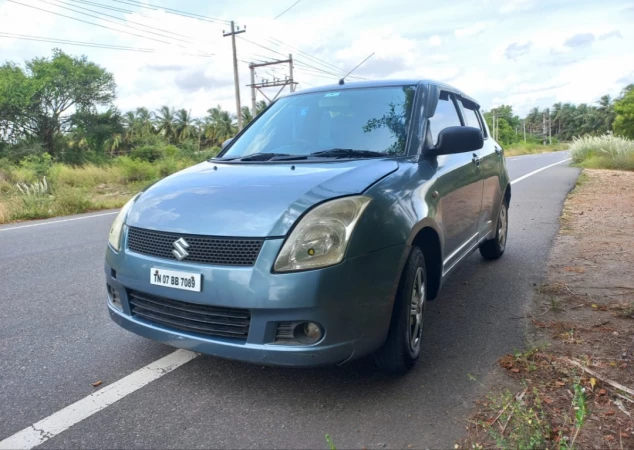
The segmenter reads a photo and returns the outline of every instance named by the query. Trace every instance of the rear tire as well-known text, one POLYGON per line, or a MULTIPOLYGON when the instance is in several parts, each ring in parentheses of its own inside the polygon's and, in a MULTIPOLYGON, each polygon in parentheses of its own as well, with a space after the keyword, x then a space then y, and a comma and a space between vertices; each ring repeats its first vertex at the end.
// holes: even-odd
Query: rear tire
POLYGON ((414 247, 403 272, 394 305, 391 323, 386 342, 375 354, 376 363, 384 372, 400 374, 404 373, 414 366, 419 358, 421 349, 423 325, 427 299, 427 276, 423 252, 418 247, 414 247))
POLYGON ((501 257, 505 250, 508 232, 508 205, 505 199, 501 205, 496 226, 496 233, 494 238, 483 242, 479 248, 482 257, 487 260, 495 260, 501 257))

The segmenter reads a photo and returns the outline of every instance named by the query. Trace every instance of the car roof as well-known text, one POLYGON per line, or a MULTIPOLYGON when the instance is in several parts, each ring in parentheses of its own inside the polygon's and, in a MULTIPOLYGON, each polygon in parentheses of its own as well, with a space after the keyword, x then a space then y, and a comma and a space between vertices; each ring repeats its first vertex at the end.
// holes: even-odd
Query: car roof
POLYGON ((340 90, 364 88, 399 86, 426 84, 439 86, 440 88, 449 90, 457 94, 461 97, 474 103, 479 106, 479 102, 458 89, 448 84, 430 79, 385 79, 381 80, 374 80, 347 82, 343 85, 335 84, 326 85, 302 90, 289 95, 289 96, 300 95, 310 93, 327 92, 335 90, 340 90))

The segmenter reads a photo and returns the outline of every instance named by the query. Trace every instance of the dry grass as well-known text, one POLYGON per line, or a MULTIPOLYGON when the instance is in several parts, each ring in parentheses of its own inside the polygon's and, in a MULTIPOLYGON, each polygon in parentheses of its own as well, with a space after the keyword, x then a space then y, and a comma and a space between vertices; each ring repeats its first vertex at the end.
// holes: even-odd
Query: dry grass
POLYGON ((504 155, 508 157, 525 155, 532 154, 537 154, 558 151, 566 150, 570 144, 564 143, 558 143, 550 145, 545 146, 540 144, 526 143, 516 143, 518 144, 513 144, 508 147, 504 149, 504 155))

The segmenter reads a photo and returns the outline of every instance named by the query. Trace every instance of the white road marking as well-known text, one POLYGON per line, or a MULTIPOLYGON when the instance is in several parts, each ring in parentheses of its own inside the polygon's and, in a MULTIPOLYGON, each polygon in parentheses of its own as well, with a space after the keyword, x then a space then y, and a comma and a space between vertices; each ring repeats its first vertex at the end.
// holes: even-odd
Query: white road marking
POLYGON ((75 221, 88 219, 96 217, 106 216, 111 215, 118 214, 118 210, 114 212, 111 212, 98 214, 94 214, 89 216, 78 217, 74 218, 58 220, 33 224, 19 226, 7 228, 0 228, 0 232, 13 230, 34 227, 55 224, 65 222, 75 221))
POLYGON ((0 449, 30 449, 41 444, 85 419, 100 411, 155 380, 196 358, 199 354, 186 350, 180 349, 150 364, 82 399, 58 411, 5 439, 0 442, 0 449))
POLYGON ((568 158, 557 162, 541 168, 522 176, 516 179, 511 181, 511 185, 512 185, 529 177, 549 168, 554 166, 571 160, 573 158, 568 158))

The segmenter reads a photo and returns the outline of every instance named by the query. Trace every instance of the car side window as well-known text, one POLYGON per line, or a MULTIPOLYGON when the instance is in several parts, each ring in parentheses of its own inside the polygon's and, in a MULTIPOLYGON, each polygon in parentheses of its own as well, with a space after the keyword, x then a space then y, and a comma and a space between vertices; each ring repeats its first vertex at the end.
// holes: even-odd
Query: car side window
POLYGON ((436 144, 440 132, 447 127, 456 126, 461 126, 462 124, 452 97, 448 92, 442 91, 440 95, 434 116, 429 119, 429 127, 434 144, 436 144))
POLYGON ((481 130, 483 128, 478 116, 477 110, 477 106, 470 102, 462 100, 463 111, 463 115, 466 122, 466 126, 477 128, 481 130))

